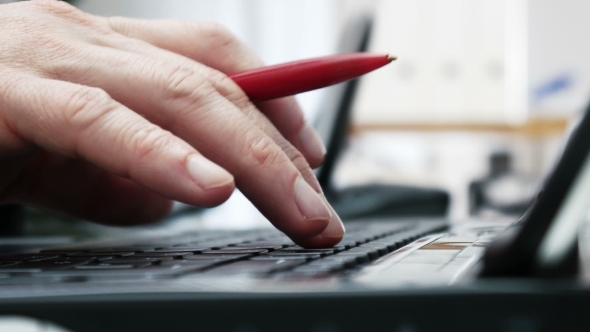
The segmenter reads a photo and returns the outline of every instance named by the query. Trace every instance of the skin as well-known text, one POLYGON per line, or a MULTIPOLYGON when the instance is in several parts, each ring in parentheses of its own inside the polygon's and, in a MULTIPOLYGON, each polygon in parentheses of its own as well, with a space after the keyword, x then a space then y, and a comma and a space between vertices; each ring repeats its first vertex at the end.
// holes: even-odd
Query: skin
POLYGON ((89 15, 63 2, 46 0, 0 5, 0 203, 19 203, 57 211, 107 224, 130 225, 155 222, 168 214, 173 200, 199 206, 213 206, 224 202, 237 186, 274 225, 299 244, 308 247, 328 247, 339 242, 345 232, 340 219, 326 201, 311 168, 321 165, 325 150, 317 135, 306 122, 294 98, 285 98, 254 104, 226 74, 264 65, 258 57, 224 28, 214 23, 170 21, 147 21, 116 17, 108 18, 89 15))

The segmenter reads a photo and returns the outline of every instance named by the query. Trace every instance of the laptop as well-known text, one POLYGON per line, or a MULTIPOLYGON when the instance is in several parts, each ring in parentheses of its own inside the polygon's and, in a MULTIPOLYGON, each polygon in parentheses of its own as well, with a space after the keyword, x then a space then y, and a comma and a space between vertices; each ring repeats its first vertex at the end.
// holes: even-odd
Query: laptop
POLYGON ((346 222, 347 232, 342 242, 333 248, 305 249, 295 245, 284 235, 273 229, 184 231, 177 234, 133 236, 124 239, 96 241, 65 246, 50 246, 23 251, 9 250, 0 253, 0 315, 30 317, 75 331, 359 331, 501 330, 510 331, 589 330, 590 322, 585 313, 590 294, 579 277, 578 229, 586 217, 590 201, 590 107, 570 137, 563 154, 527 213, 512 223, 473 220, 459 223, 433 218, 369 218, 346 222))

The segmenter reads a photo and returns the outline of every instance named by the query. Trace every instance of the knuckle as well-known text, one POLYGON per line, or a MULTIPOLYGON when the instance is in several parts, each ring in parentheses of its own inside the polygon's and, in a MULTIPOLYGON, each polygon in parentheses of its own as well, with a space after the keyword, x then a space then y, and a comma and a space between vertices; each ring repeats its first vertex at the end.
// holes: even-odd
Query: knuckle
POLYGON ((217 93, 217 89, 212 85, 210 81, 199 75, 195 75, 194 71, 182 67, 178 67, 163 75, 166 81, 164 85, 165 94, 164 99, 169 103, 177 105, 175 115, 167 117, 164 121, 168 121, 167 125, 175 125, 175 121, 182 119, 188 116, 195 117, 194 110, 200 109, 199 116, 207 116, 207 110, 214 107, 214 100, 213 96, 217 93))
POLYGON ((0 66, 0 77, 4 77, 0 82, 0 153, 12 150, 17 150, 28 145, 22 137, 21 139, 15 124, 15 115, 13 107, 10 106, 12 100, 18 100, 23 88, 23 84, 26 84, 25 80, 22 76, 9 71, 3 71, 0 66))
POLYGON ((278 133, 275 134, 278 136, 278 145, 292 162, 292 163, 296 165, 299 170, 302 170, 310 167, 309 164, 303 154, 288 141, 278 133))
POLYGON ((211 70, 211 72, 207 74, 209 80, 214 87, 226 98, 230 100, 240 108, 244 108, 248 106, 250 101, 246 94, 243 91, 233 80, 226 75, 216 70, 211 70))
POLYGON ((217 22, 208 21, 200 23, 198 27, 205 32, 208 37, 213 41, 218 41, 216 42, 224 43, 233 42, 237 40, 228 28, 221 24, 217 22))
MULTIPOLYGON (((73 142, 80 142, 85 141, 81 138, 88 135, 92 136, 96 127, 99 131, 104 125, 100 120, 105 118, 121 106, 116 102, 102 89, 83 87, 74 92, 67 101, 62 113, 65 118, 65 122, 68 128, 74 129, 71 134, 76 138, 73 142)), ((80 147, 76 145, 72 148, 75 154, 80 152, 80 147)))
POLYGON ((64 115, 69 124, 75 127, 96 121, 100 117, 114 108, 118 107, 118 104, 103 90, 99 88, 86 87, 82 87, 77 89, 69 96, 64 109, 64 115))
POLYGON ((294 147, 290 143, 285 140, 283 144, 279 144, 289 159, 294 164, 297 169, 306 180, 314 182, 314 185, 311 186, 321 190, 321 188, 306 158, 294 147))
MULTIPOLYGON (((0 80, 0 101, 6 101, 10 99, 13 94, 17 94, 22 88, 24 77, 25 76, 11 69, 8 69, 0 65, 0 77, 2 77, 2 80, 0 80)), ((0 111, 3 111, 3 106, 1 103, 0 106, 0 111)))
POLYGON ((249 141, 249 149, 251 153, 254 157, 259 165, 264 168, 271 168, 280 167, 285 164, 288 159, 284 157, 282 150, 280 150, 274 141, 270 137, 266 136, 251 138, 249 141))
POLYGON ((226 75, 216 70, 211 69, 207 74, 207 75, 209 79, 213 84, 214 85, 225 89, 229 89, 237 87, 237 84, 226 75))
POLYGON ((239 41, 228 28, 216 22, 205 22, 200 24, 200 28, 204 31, 206 37, 209 43, 209 48, 214 52, 220 53, 227 49, 227 53, 241 43, 239 41))
POLYGON ((208 51, 207 55, 203 57, 219 64, 224 62, 233 65, 233 71, 264 66, 262 60, 244 43, 225 27, 216 23, 206 23, 201 25, 201 29, 200 34, 203 38, 205 46, 208 51), (215 59, 211 58, 215 55, 215 59))
POLYGON ((83 12, 75 7, 63 1, 47 0, 37 0, 35 1, 31 1, 30 4, 35 7, 43 11, 52 13, 64 16, 82 15, 83 12))
POLYGON ((207 81, 196 76, 192 70, 179 66, 162 75, 166 78, 165 88, 169 99, 183 99, 193 95, 194 93, 199 91, 206 86, 207 81))
POLYGON ((50 10, 68 8, 74 8, 74 7, 62 1, 48 0, 35 0, 33 1, 29 1, 28 4, 35 7, 46 10, 50 10))
POLYGON ((111 16, 103 19, 111 31, 117 31, 123 35, 133 34, 134 28, 134 24, 140 24, 142 23, 132 21, 127 19, 120 16, 111 16))
POLYGON ((94 27, 95 31, 112 32, 107 20, 98 18, 87 13, 64 1, 46 0, 37 0, 31 2, 33 6, 44 12, 49 13, 56 16, 79 24, 83 26, 94 27))
POLYGON ((131 136, 125 141, 129 142, 129 148, 135 155, 140 160, 171 148, 175 145, 175 139, 173 135, 157 126, 152 124, 142 125, 141 128, 132 131, 131 136))
POLYGON ((303 172, 309 170, 311 173, 311 169, 309 164, 306 159, 298 150, 293 147, 289 147, 291 148, 284 150, 291 161, 297 168, 300 172, 303 172))

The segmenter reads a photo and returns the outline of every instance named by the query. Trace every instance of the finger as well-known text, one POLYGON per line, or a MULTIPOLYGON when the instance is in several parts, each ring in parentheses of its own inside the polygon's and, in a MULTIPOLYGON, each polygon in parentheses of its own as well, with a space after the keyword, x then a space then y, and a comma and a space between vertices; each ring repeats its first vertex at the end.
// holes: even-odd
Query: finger
MULTIPOLYGON (((126 36, 143 40, 157 47, 177 53, 225 73, 231 73, 259 67, 264 65, 257 55, 224 28, 217 24, 208 22, 152 21, 115 17, 109 19, 110 26, 114 30, 126 36)), ((259 103, 258 107, 271 121, 286 139, 302 152, 311 166, 316 167, 322 163, 326 152, 325 146, 316 132, 305 120, 301 108, 292 96, 271 101, 259 103)))
POLYGON ((227 199, 233 190, 233 178, 229 173, 205 158, 192 147, 177 137, 146 120, 137 114, 115 101, 102 90, 60 81, 35 78, 22 75, 9 86, 0 86, 0 98, 3 102, 4 110, 4 120, 14 133, 46 150, 70 157, 80 157, 104 169, 120 176, 128 178, 163 196, 195 205, 215 205, 227 199))
MULTIPOLYGON (((29 205, 68 214, 72 216, 111 225, 137 225, 155 222, 167 215, 171 208, 173 202, 142 187, 132 181, 114 175, 79 159, 72 159, 43 152, 34 156, 34 160, 27 160, 27 166, 11 184, 2 191, 2 202, 25 203, 29 205)), ((4 162, 0 168, 2 172, 7 166, 4 162)))
POLYGON ((206 77, 202 77, 193 67, 183 67, 168 61, 161 61, 129 52, 97 47, 88 49, 90 60, 61 73, 66 80, 82 80, 75 83, 103 88, 115 98, 131 108, 139 111, 147 119, 169 130, 233 174, 240 189, 277 228, 294 237, 307 237, 317 235, 327 227, 331 213, 322 197, 302 178, 301 173, 280 147, 239 109, 219 93, 206 77), (91 62, 91 67, 84 66, 91 62))

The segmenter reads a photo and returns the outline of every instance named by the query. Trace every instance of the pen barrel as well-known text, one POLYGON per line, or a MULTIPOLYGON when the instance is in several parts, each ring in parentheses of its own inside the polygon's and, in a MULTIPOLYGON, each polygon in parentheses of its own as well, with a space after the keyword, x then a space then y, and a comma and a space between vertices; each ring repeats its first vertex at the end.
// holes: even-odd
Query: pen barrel
POLYGON ((259 101, 273 99, 292 95, 321 88, 342 82, 366 74, 387 64, 391 61, 387 54, 359 53, 351 53, 298 61, 250 70, 229 75, 231 79, 235 81, 252 101, 259 101))

